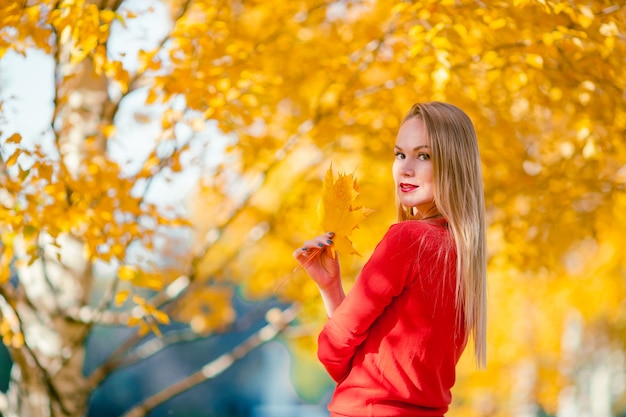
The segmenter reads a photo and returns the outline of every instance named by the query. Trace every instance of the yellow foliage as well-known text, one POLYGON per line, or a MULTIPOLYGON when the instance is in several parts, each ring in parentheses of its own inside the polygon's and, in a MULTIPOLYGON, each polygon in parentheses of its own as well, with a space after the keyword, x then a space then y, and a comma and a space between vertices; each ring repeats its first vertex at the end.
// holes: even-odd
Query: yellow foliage
POLYGON ((118 277, 122 280, 126 281, 130 281, 134 279, 137 273, 133 267, 127 266, 123 266, 119 268, 118 273, 118 277))
MULTIPOLYGON (((401 2, 386 0, 356 2, 282 1, 198 1, 168 1, 173 25, 167 36, 138 54, 134 70, 109 48, 112 31, 129 26, 151 11, 99 6, 108 2, 46 0, 35 3, 0 1, 0 58, 10 50, 23 55, 33 47, 54 59, 54 110, 47 133, 52 153, 20 138, 25 132, 3 132, 0 176, 0 284, 8 282, 11 262, 24 266, 39 260, 37 240, 46 235, 57 244, 67 235, 82 243, 85 262, 121 265, 117 274, 124 287, 104 301, 137 305, 142 313, 129 322, 145 333, 167 322, 168 316, 144 298, 127 299, 138 286, 161 294, 174 272, 133 258, 132 247, 140 246, 191 279, 194 289, 167 304, 168 311, 203 335, 226 328, 235 320, 231 290, 239 285, 250 298, 273 296, 303 304, 299 320, 310 333, 297 341, 311 348, 325 315, 314 284, 299 273, 276 294, 273 288, 296 267, 290 253, 319 230, 336 232, 336 249, 349 255, 356 245, 365 257, 341 257, 347 287, 395 216, 390 174, 394 136, 405 112, 413 102, 442 99, 465 108, 477 127, 483 164, 489 228, 490 309, 487 371, 475 372, 468 360, 460 367, 452 414, 510 416, 517 375, 527 368, 534 400, 547 411, 554 412, 560 390, 577 382, 561 368, 567 365, 562 341, 576 322, 586 335, 603 329, 622 350, 624 345, 624 256, 626 146, 623 141, 626 124, 624 61, 626 54, 626 9, 619 2, 514 0, 510 2, 434 1, 401 2), (201 135, 207 118, 231 141, 229 147, 210 156, 219 166, 210 169, 193 212, 193 248, 175 248, 163 231, 186 229, 190 224, 149 203, 139 189, 169 175, 197 169, 201 157, 186 158, 186 141, 215 140, 201 135), (163 109, 159 116, 136 116, 145 128, 157 128, 160 144, 172 144, 173 153, 165 155, 155 149, 131 175, 112 160, 108 145, 129 140, 122 125, 125 100, 141 89, 147 91, 146 106, 163 109), (355 168, 355 174, 334 176, 326 167, 330 160, 355 168), (374 211, 356 234, 354 228, 366 215, 357 199, 363 198, 374 211), (79 149, 78 167, 72 170, 66 158, 71 147, 79 149), (26 239, 24 259, 16 259, 15 241, 26 239), (87 91, 97 97, 93 111, 85 100, 87 91), (361 198, 354 179, 359 171, 361 198), (324 187, 322 203, 318 205, 320 184, 324 187)), ((573 364, 590 364, 596 351, 576 357, 573 364)), ((16 331, 4 342, 19 345, 16 331)))
POLYGON ((176 319, 190 324, 192 330, 199 334, 207 335, 222 330, 233 322, 236 316, 234 309, 231 302, 233 295, 232 288, 227 287, 213 286, 195 290, 193 296, 188 298, 185 302, 180 304, 175 310, 173 314, 176 319))
POLYGON ((168 315, 162 311, 158 310, 157 308, 144 298, 138 295, 134 295, 132 299, 139 309, 140 313, 139 315, 135 315, 129 319, 127 324, 131 327, 138 326, 139 328, 139 333, 143 335, 147 334, 150 331, 152 331, 161 338, 162 334, 159 328, 160 324, 170 324, 170 319, 168 315))
POLYGON ((11 319, 8 317, 2 317, 0 320, 0 336, 2 339, 2 343, 6 346, 15 349, 19 349, 23 347, 24 343, 24 337, 15 319, 11 319))
POLYGON ((356 205, 356 200, 358 196, 358 188, 356 178, 351 174, 347 174, 339 173, 336 181, 331 165, 326 173, 323 185, 323 190, 321 200, 319 206, 319 212, 320 224, 323 230, 327 232, 333 232, 335 235, 333 239, 336 251, 342 254, 359 254, 354 248, 350 239, 352 231, 359 226, 360 222, 366 218, 370 210, 356 205))
POLYGON ((120 306, 124 304, 128 298, 130 294, 130 290, 124 290, 116 293, 114 301, 117 306, 120 306))

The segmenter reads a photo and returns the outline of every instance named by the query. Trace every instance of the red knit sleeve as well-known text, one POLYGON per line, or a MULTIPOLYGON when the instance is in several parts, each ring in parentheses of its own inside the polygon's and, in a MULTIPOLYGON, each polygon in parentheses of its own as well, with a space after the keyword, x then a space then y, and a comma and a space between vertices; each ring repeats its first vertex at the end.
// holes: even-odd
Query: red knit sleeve
POLYGON ((356 349, 367 336, 371 325, 396 296, 400 294, 412 279, 415 260, 416 248, 421 239, 416 239, 415 221, 410 228, 406 221, 391 226, 364 267, 351 290, 324 327, 318 338, 318 357, 332 378, 338 382, 344 379, 351 367, 352 359, 356 349))

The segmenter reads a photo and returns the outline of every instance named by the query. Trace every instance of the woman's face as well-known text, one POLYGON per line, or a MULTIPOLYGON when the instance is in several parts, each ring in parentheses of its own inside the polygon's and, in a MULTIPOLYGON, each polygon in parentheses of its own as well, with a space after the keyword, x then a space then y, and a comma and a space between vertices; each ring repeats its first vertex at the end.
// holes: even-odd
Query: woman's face
POLYGON ((397 194, 401 205, 408 208, 415 208, 423 215, 432 215, 435 207, 434 200, 433 168, 431 158, 430 142, 423 121, 417 117, 413 117, 402 124, 398 132, 394 149, 395 158, 392 170, 397 194))

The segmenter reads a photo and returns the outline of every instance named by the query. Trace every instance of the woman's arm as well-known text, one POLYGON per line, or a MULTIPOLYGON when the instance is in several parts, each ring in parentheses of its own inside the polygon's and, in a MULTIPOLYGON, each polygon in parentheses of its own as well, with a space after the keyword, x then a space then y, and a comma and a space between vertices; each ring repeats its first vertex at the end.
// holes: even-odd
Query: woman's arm
POLYGON ((368 262, 364 266, 359 277, 356 281, 350 292, 334 312, 332 319, 328 320, 318 338, 318 357, 332 378, 339 383, 349 372, 356 349, 368 336, 372 324, 383 312, 393 299, 401 293, 413 276, 415 255, 418 250, 420 230, 415 230, 410 223, 393 225, 377 246, 368 262))
POLYGON ((341 279, 338 279, 331 287, 323 288, 318 286, 328 317, 331 318, 336 309, 342 302, 345 298, 345 295, 342 284, 341 279))
POLYGON ((334 233, 330 232, 305 242, 302 248, 297 249, 293 254, 294 258, 298 261, 316 283, 320 292, 328 317, 331 317, 336 309, 342 302, 345 296, 342 284, 338 257, 337 253, 333 251, 332 244, 332 240, 334 233))

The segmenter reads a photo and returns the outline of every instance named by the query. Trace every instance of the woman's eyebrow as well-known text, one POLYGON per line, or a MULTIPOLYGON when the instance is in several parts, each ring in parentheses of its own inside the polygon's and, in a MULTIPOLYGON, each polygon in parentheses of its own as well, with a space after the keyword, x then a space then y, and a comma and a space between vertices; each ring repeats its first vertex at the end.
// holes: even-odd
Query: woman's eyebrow
MULTIPOLYGON (((429 148, 429 145, 420 145, 414 148, 413 147, 413 151, 416 151, 425 148, 429 148)), ((401 150, 403 149, 395 144, 394 149, 401 150)))

